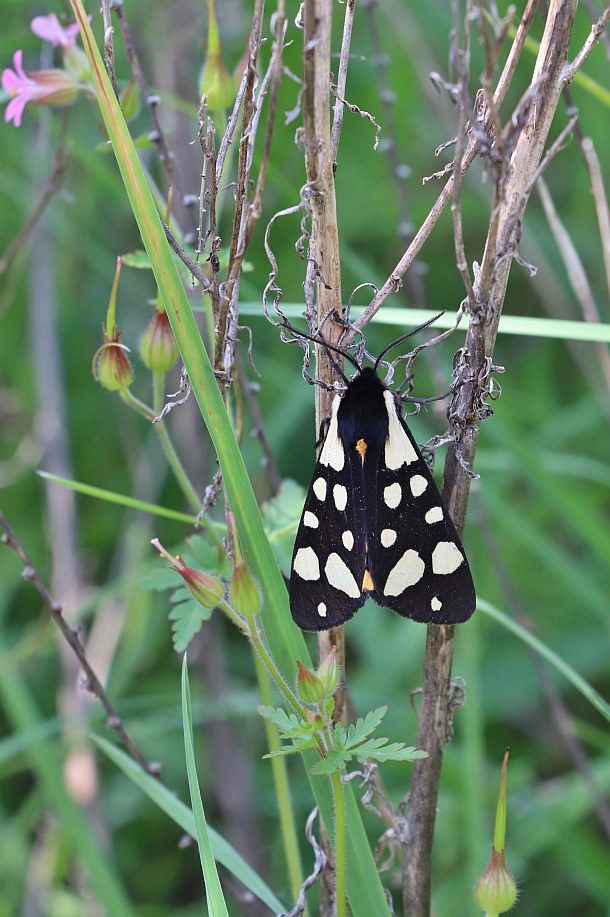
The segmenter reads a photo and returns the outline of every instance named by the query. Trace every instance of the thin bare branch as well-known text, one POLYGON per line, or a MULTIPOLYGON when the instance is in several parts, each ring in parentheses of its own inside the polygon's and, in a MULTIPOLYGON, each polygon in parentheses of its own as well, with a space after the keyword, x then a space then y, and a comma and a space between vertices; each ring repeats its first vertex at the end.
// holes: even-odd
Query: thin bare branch
POLYGON ((348 67, 354 18, 355 0, 346 0, 344 17, 342 41, 339 64, 336 93, 336 101, 334 107, 333 120, 331 132, 331 154, 335 170, 336 169, 337 157, 344 110, 348 67))
POLYGON ((610 19, 610 4, 607 5, 600 17, 593 25, 587 39, 571 63, 565 65, 562 76, 564 84, 571 82, 575 75, 582 67, 595 45, 599 40, 603 33, 610 19))
POLYGON ((51 174, 41 191, 37 202, 29 218, 9 246, 0 261, 0 276, 5 273, 16 254, 21 250, 36 228, 49 202, 61 186, 66 167, 67 158, 66 153, 66 139, 68 120, 68 111, 66 108, 62 114, 61 124, 58 137, 57 146, 53 158, 51 174))
POLYGON ((129 735, 97 676, 89 662, 77 630, 71 628, 63 616, 63 605, 51 594, 5 516, 0 511, 0 526, 4 531, 2 538, 3 543, 13 550, 23 565, 22 577, 33 584, 43 601, 52 619, 59 628, 64 638, 76 656, 85 675, 84 687, 100 701, 108 717, 107 726, 118 734, 129 753, 149 774, 159 777, 159 765, 148 762, 129 735))
MULTIPOLYGON (((450 178, 440 194, 427 217, 389 277, 361 315, 354 323, 355 328, 361 329, 366 326, 390 295, 401 288, 403 276, 413 263, 440 217, 445 207, 452 197, 453 191, 453 178, 450 178)), ((539 0, 529 0, 517 30, 517 34, 513 43, 493 97, 495 105, 499 107, 504 98, 520 57, 539 0)), ((473 138, 467 146, 463 159, 461 175, 465 173, 472 163, 479 150, 479 142, 473 138)), ((485 115, 483 123, 486 128, 489 122, 485 115)))
POLYGON ((116 81, 113 34, 114 30, 112 25, 110 9, 110 0, 101 0, 101 8, 104 30, 104 59, 108 75, 116 97, 119 98, 119 93, 116 81))

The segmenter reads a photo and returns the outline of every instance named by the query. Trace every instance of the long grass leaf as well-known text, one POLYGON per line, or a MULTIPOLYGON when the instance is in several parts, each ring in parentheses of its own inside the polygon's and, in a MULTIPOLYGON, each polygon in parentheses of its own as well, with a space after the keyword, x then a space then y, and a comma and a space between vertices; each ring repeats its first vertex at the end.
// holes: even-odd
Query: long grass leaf
POLYGON ((195 824, 196 836, 206 892, 208 909, 211 917, 229 917, 218 874, 207 827, 199 783, 194 750, 190 693, 187 659, 186 653, 183 658, 182 673, 182 712, 187 774, 195 824))
MULTIPOLYGON (((134 784, 140 789, 186 833, 193 837, 195 833, 195 820, 190 808, 161 783, 141 768, 136 762, 117 746, 100 736, 92 735, 92 739, 110 760, 119 767, 134 784)), ((215 860, 230 872, 275 913, 280 913, 285 909, 282 903, 268 886, 230 844, 209 825, 208 832, 215 860)))
POLYGON ((480 610, 499 623, 506 629, 510 631, 533 649, 569 681, 596 710, 610 723, 610 704, 577 672, 563 659, 542 641, 515 621, 491 604, 483 600, 479 600, 476 605, 480 610))

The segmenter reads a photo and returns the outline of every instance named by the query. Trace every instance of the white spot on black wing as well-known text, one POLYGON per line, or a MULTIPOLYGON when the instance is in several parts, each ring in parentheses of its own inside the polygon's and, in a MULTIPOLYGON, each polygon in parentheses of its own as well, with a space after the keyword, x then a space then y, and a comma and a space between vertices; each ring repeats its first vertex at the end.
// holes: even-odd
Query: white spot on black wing
POLYGON ((349 551, 353 550, 354 543, 354 537, 351 531, 347 530, 342 533, 342 541, 345 547, 349 551))
POLYGON ((417 474, 410 479, 410 488, 413 496, 417 497, 421 495, 427 489, 428 483, 425 477, 421 475, 417 474))
POLYGON ((325 479, 319 476, 314 482, 312 488, 314 493, 318 499, 322 502, 326 499, 327 489, 327 483, 325 479))
POLYGON ((398 596, 402 594, 406 588, 419 582, 424 575, 425 567, 425 563, 416 551, 408 548, 390 572, 383 591, 386 596, 398 596))
POLYGON ((442 521, 443 517, 443 509, 439 506, 435 506, 428 510, 425 515, 425 521, 430 524, 436 523, 442 521))
POLYGON ((321 602, 320 602, 317 607, 318 615, 319 613, 320 617, 325 617, 327 612, 327 607, 325 603, 321 602))
POLYGON ((339 555, 333 552, 329 556, 324 568, 329 584, 342 592, 352 598, 360 598, 360 590, 352 573, 339 555))
POLYGON ((316 515, 309 511, 305 511, 303 518, 303 524, 307 527, 317 529, 319 525, 319 521, 316 515))
POLYGON ((396 530, 391 529, 387 528, 382 530, 380 537, 381 542, 384 548, 389 548, 396 542, 397 536, 396 530))
POLYGON ((293 566, 294 571, 303 579, 309 581, 315 581, 320 579, 320 569, 318 557, 312 547, 306 547, 298 550, 295 556, 293 566))
POLYGON ((431 600, 431 609, 434 611, 439 611, 442 607, 442 603, 435 595, 431 600))
POLYGON ((337 395, 333 401, 331 419, 326 438, 320 456, 320 464, 331 467, 336 471, 341 471, 345 463, 345 455, 343 447, 338 435, 337 413, 341 399, 337 395))
POLYGON ((398 417, 394 397, 390 391, 385 391, 384 395, 389 419, 388 436, 385 446, 384 457, 386 467, 391 470, 396 470, 404 464, 408 465, 418 460, 418 456, 403 428, 398 417))
POLYGON ((443 541, 437 544, 432 553, 432 568, 434 573, 440 575, 446 575, 452 573, 462 564, 464 559, 462 554, 455 543, 451 542, 443 541))
POLYGON ((347 490, 345 486, 341 484, 335 484, 333 488, 333 497, 337 510, 342 511, 344 510, 347 504, 347 490))
POLYGON ((402 497, 402 490, 400 485, 397 481, 392 484, 384 487, 383 497, 384 501, 389 508, 393 509, 397 508, 401 501, 402 497))

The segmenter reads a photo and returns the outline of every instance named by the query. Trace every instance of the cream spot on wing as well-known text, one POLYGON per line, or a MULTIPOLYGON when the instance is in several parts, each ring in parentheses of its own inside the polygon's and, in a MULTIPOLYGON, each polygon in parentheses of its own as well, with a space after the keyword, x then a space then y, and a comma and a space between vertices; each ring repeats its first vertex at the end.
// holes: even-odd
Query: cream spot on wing
POLYGON ((351 531, 347 530, 342 533, 342 541, 345 547, 349 551, 353 550, 354 543, 354 537, 351 531))
POLYGON ((395 400, 393 394, 389 391, 384 391, 384 397, 388 413, 389 424, 384 456, 386 467, 392 470, 396 470, 404 464, 408 465, 418 460, 418 456, 412 444, 402 426, 397 413, 395 400))
POLYGON ((391 596, 398 596, 402 594, 404 590, 420 581, 424 573, 425 567, 425 563, 416 551, 408 548, 390 572, 384 588, 384 595, 391 596))
POLYGON ((395 530, 386 528, 382 530, 380 537, 381 542, 384 547, 389 548, 395 543, 397 538, 397 534, 395 530))
POLYGON ((464 559, 462 554, 455 543, 444 541, 437 544, 432 554, 432 569, 435 574, 444 575, 452 573, 462 564, 464 559))
POLYGON ((443 517, 443 509, 439 506, 435 506, 428 510, 425 515, 425 521, 430 524, 442 521, 443 517))
POLYGON ((335 484, 333 488, 333 497, 337 510, 342 511, 345 509, 347 502, 347 490, 345 486, 340 484, 335 484))
POLYGON ((394 509, 399 505, 402 497, 402 490, 399 482, 394 483, 385 487, 383 495, 384 497, 384 501, 389 508, 394 509))
POLYGON ((327 612, 327 607, 325 603, 322 602, 318 604, 317 609, 318 613, 321 617, 325 617, 327 612))
POLYGON ((338 429, 337 414, 341 399, 337 395, 333 401, 331 419, 325 441, 320 456, 320 464, 332 467, 335 471, 340 471, 344 468, 345 458, 343 446, 338 436, 338 429))
POLYGON ((417 497, 421 495, 426 489, 428 485, 426 478, 421 475, 415 474, 410 480, 410 488, 413 496, 417 497))
POLYGON ((318 558, 311 546, 304 548, 300 548, 296 553, 293 565, 294 570, 303 580, 314 581, 320 579, 320 568, 318 558))
POLYGON ((317 498, 322 502, 326 499, 327 489, 327 483, 325 479, 321 477, 318 477, 313 484, 312 488, 317 498))
POLYGON ((439 611, 442 607, 442 603, 436 596, 431 599, 431 609, 434 611, 439 611))
POLYGON ((343 560, 338 554, 333 552, 329 556, 324 568, 329 584, 333 586, 350 597, 355 598, 360 598, 360 591, 353 575, 343 560))
POLYGON ((305 511, 303 518, 303 522, 305 526, 315 529, 319 527, 319 521, 316 515, 309 511, 305 511))

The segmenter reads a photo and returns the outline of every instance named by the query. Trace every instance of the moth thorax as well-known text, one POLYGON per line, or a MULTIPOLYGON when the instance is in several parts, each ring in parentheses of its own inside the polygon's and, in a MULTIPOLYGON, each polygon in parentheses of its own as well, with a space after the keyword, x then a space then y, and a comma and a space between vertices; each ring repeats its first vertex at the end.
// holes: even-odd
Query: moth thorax
POLYGON ((355 447, 356 450, 359 454, 364 463, 365 454, 367 450, 367 442, 362 438, 357 440, 355 447))

